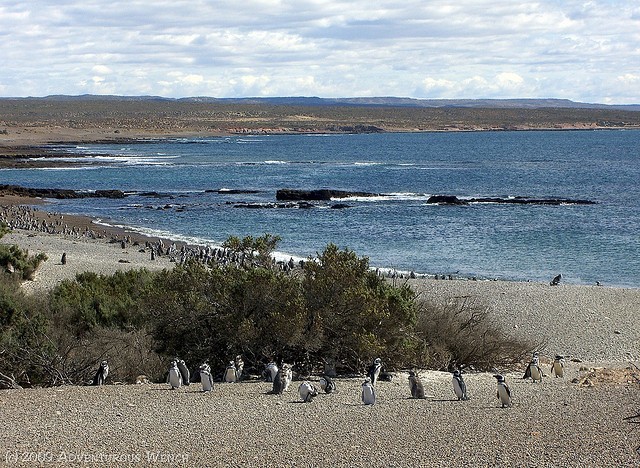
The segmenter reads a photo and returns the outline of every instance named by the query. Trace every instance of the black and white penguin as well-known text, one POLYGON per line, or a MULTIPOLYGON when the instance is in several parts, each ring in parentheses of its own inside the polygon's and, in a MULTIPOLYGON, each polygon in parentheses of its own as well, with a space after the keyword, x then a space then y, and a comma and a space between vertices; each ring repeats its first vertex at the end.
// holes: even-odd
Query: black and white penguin
POLYGON ((273 379, 272 394, 282 395, 285 389, 286 381, 283 373, 282 370, 278 370, 275 377, 273 379))
POLYGON ((536 350, 533 354, 531 361, 527 366, 527 367, 523 376, 523 379, 531 378, 531 366, 534 365, 539 366, 539 354, 536 350))
POLYGON ((335 382, 329 377, 325 375, 326 376, 321 376, 319 380, 320 387, 325 393, 329 394, 335 392, 337 388, 335 382))
POLYGON ((453 372, 452 383, 454 392, 459 401, 462 400, 468 400, 469 398, 467 394, 466 385, 461 373, 458 369, 453 372))
POLYGON ((419 376, 415 371, 411 370, 408 377, 411 397, 415 399, 425 399, 425 393, 424 388, 419 376))
POLYGON ((210 371, 210 366, 205 363, 200 366, 199 371, 200 378, 202 386, 202 392, 209 392, 213 390, 213 378, 210 371))
POLYGON ((263 374, 266 382, 273 382, 277 373, 278 373, 278 367, 275 362, 269 362, 265 368, 264 372, 263 374))
POLYGON ((104 385, 107 377, 109 373, 109 367, 107 361, 103 360, 100 364, 92 381, 92 386, 99 386, 104 385))
POLYGON ((237 355, 234 362, 235 362, 236 374, 236 382, 240 382, 242 377, 244 366, 244 362, 242 359, 241 355, 237 355))
POLYGON ((502 408, 511 406, 511 392, 509 387, 505 380, 504 376, 498 374, 493 376, 497 379, 497 398, 500 400, 502 408))
POLYGON ((223 381, 227 383, 235 383, 236 381, 237 375, 236 371, 235 362, 234 361, 230 361, 224 372, 223 381))
POLYGON ((306 381, 299 385, 299 395, 303 402, 307 403, 312 401, 314 397, 318 396, 318 391, 316 387, 309 382, 306 381))
POLYGON ((375 358, 373 362, 369 367, 367 374, 370 381, 371 385, 375 386, 378 380, 382 367, 381 358, 375 358))
POLYGON ((67 256, 66 252, 63 252, 61 259, 61 263, 62 265, 66 265, 67 260, 67 256))
POLYGON ((187 386, 190 385, 190 372, 186 365, 185 361, 176 357, 175 359, 176 363, 181 375, 183 385, 187 386))
POLYGON ((169 383, 172 389, 176 389, 182 387, 182 376, 177 365, 177 361, 173 360, 170 366, 167 378, 167 383, 169 383))
POLYGON ((292 381, 293 376, 292 371, 292 366, 288 364, 283 364, 282 367, 281 371, 283 375, 284 383, 284 391, 287 391, 292 381))
POLYGON ((561 377, 559 378, 563 378, 564 374, 564 356, 560 355, 556 355, 553 363, 551 368, 551 372, 552 376, 555 373, 556 378, 561 377))
POLYGON ((375 404, 376 398, 375 388, 371 383, 369 377, 363 382, 362 387, 361 398, 364 405, 371 405, 375 404))
POLYGON ((551 286, 556 286, 560 283, 562 276, 563 275, 559 274, 553 278, 550 283, 551 286))

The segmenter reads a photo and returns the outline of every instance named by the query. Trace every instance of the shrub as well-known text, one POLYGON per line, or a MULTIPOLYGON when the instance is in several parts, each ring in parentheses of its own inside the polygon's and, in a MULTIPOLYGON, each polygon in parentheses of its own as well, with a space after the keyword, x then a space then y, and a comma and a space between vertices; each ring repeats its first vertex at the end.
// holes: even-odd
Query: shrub
POLYGON ((534 344, 508 337, 504 332, 491 321, 487 307, 479 303, 464 298, 444 305, 435 305, 424 301, 419 303, 418 320, 414 331, 422 341, 422 359, 420 364, 426 367, 448 370, 470 368, 486 371, 490 371, 496 368, 510 368, 520 363, 523 359, 528 358, 536 347, 534 344))

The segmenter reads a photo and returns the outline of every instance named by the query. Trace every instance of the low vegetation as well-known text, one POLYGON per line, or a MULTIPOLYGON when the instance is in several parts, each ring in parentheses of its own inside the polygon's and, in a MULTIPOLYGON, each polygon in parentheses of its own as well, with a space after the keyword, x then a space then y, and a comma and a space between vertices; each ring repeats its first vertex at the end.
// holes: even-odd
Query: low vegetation
POLYGON ((274 268, 269 256, 280 239, 269 235, 258 238, 228 239, 226 246, 255 260, 226 266, 193 262, 160 272, 136 270, 105 276, 85 272, 72 281, 64 281, 46 297, 29 297, 21 293, 17 283, 6 274, 0 281, 0 386, 77 384, 86 383, 100 360, 109 359, 113 379, 131 382, 141 373, 156 381, 163 377, 168 357, 181 356, 192 368, 206 360, 219 372, 234 355, 242 354, 249 372, 259 373, 268 361, 279 358, 295 363, 295 369, 305 375, 331 365, 340 373, 361 372, 373 357, 381 357, 389 370, 412 367, 451 369, 455 367, 483 370, 511 366, 530 353, 532 346, 506 337, 490 323, 486 310, 477 304, 462 303, 440 308, 421 302, 406 284, 394 284, 374 274, 367 259, 332 245, 293 274, 274 268))

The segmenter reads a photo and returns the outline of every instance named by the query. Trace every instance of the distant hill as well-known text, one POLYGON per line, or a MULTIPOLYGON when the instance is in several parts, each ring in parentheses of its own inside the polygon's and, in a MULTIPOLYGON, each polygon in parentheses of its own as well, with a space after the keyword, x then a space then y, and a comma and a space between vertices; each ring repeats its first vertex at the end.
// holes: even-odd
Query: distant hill
MULTIPOLYGON (((387 107, 460 108, 511 109, 539 109, 544 108, 587 109, 611 109, 631 111, 640 111, 640 104, 620 105, 613 105, 577 102, 565 99, 425 99, 394 97, 364 97, 342 98, 328 98, 296 96, 290 97, 257 97, 235 98, 196 97, 176 98, 168 98, 157 96, 136 96, 94 95, 86 94, 77 96, 65 95, 53 95, 45 97, 46 100, 76 100, 129 101, 176 101, 205 103, 244 104, 291 105, 315 107, 320 106, 362 106, 387 107)), ((24 98, 28 99, 44 99, 42 98, 24 98)))

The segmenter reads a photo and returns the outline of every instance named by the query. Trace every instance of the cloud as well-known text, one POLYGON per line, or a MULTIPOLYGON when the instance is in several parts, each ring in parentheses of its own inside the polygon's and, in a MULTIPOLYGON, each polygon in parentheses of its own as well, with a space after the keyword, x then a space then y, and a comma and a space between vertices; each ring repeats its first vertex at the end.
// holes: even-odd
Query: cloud
POLYGON ((243 2, 114 0, 107 4, 97 0, 34 0, 0 6, 0 39, 4 45, 0 94, 17 96, 93 92, 125 94, 155 94, 177 97, 188 95, 239 96, 300 95, 335 96, 389 95, 423 97, 558 97, 595 102, 640 102, 640 93, 623 77, 640 75, 640 6, 633 0, 618 0, 513 2, 489 0, 446 0, 442 2, 371 0, 336 1, 248 0, 243 2))

